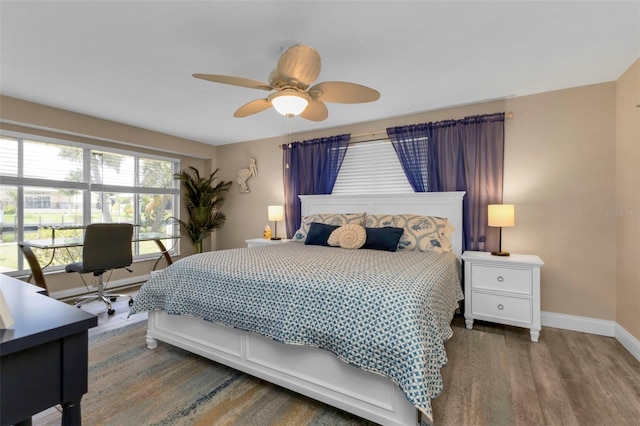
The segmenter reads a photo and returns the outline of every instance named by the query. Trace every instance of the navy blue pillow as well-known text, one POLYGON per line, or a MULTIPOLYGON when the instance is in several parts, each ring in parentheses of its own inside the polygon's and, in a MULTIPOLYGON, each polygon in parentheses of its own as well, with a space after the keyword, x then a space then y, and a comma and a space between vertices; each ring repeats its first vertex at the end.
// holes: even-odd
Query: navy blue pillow
POLYGON ((312 245, 329 246, 327 242, 329 237, 333 231, 340 226, 334 225, 330 225, 317 222, 311 222, 304 245, 312 245))
POLYGON ((366 240, 364 245, 362 248, 366 249, 383 250, 392 252, 396 251, 400 239, 403 233, 403 228, 393 227, 384 227, 380 228, 365 228, 366 232, 366 240))

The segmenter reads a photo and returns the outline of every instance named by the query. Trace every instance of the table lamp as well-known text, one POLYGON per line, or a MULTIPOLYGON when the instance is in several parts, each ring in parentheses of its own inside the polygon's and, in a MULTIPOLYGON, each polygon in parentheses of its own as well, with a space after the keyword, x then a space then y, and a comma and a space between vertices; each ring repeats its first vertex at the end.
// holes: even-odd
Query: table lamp
POLYGON ((277 222, 284 220, 284 206, 280 205, 269 205, 268 208, 268 221, 274 221, 274 233, 270 240, 279 240, 282 238, 277 237, 277 222))
POLYGON ((501 256, 509 256, 510 253, 501 250, 501 233, 502 227, 511 227, 515 225, 514 210, 514 204, 490 204, 488 207, 488 226, 493 227, 500 227, 499 251, 495 251, 491 252, 492 255, 501 256))

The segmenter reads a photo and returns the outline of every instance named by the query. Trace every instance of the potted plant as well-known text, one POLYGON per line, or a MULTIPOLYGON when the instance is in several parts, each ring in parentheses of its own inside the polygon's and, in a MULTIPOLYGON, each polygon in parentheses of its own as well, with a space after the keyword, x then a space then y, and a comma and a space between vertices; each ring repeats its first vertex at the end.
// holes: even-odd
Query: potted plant
POLYGON ((188 235, 192 242, 195 253, 203 253, 203 240, 213 232, 224 224, 226 217, 220 210, 224 203, 223 194, 230 189, 232 182, 220 182, 214 185, 214 181, 219 178, 215 175, 219 169, 212 172, 208 178, 201 177, 198 170, 193 167, 189 167, 190 170, 183 170, 179 173, 174 174, 174 178, 180 180, 185 192, 185 204, 188 214, 187 220, 175 219, 180 225, 183 234, 188 235))

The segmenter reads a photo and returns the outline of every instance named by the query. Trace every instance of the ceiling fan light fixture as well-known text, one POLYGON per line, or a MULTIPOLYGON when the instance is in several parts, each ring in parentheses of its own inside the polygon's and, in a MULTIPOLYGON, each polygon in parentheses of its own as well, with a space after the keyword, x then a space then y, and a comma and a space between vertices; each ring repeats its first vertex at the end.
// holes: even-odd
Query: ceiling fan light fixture
POLYGON ((281 92, 276 92, 269 97, 269 100, 276 111, 285 116, 290 117, 296 116, 302 113, 309 103, 309 98, 306 94, 291 90, 286 90, 281 92))

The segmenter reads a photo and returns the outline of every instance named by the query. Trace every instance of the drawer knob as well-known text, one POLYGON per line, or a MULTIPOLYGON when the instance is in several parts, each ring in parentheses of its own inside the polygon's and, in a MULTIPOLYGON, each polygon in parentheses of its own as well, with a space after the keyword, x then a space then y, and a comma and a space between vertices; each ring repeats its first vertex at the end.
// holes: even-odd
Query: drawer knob
POLYGON ((498 276, 497 279, 498 282, 503 282, 504 280, 505 279, 501 276, 498 276))
POLYGON ((503 310, 504 308, 505 307, 501 304, 498 304, 497 307, 499 310, 503 310))

